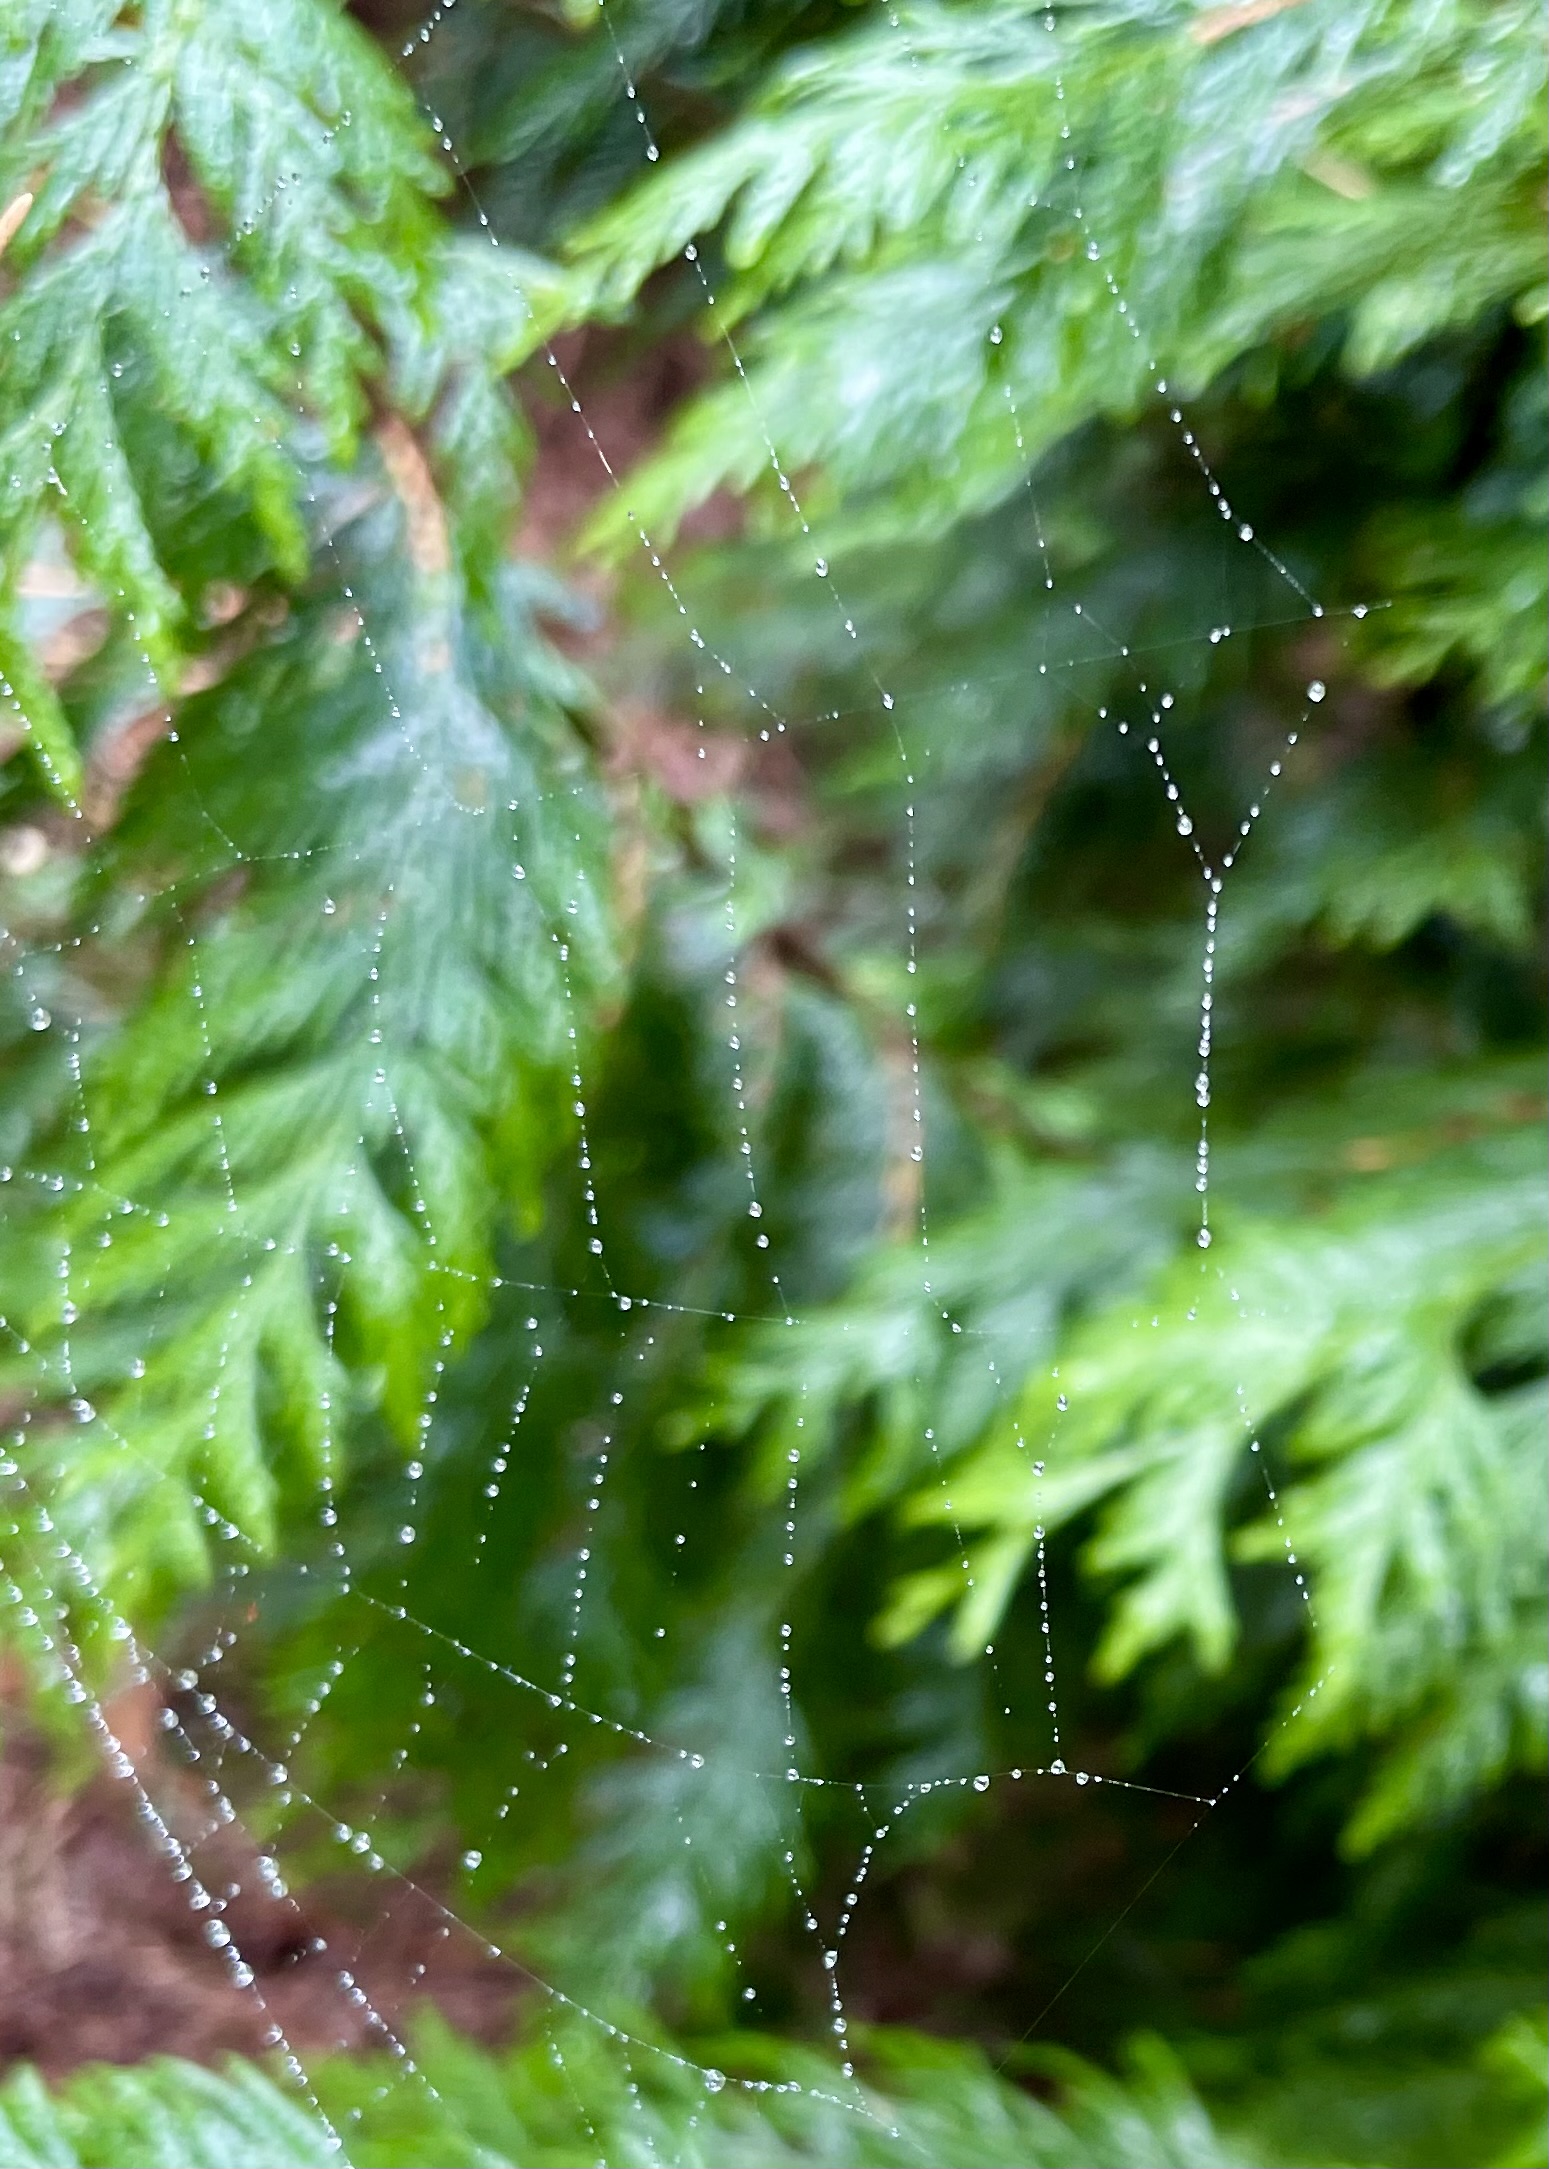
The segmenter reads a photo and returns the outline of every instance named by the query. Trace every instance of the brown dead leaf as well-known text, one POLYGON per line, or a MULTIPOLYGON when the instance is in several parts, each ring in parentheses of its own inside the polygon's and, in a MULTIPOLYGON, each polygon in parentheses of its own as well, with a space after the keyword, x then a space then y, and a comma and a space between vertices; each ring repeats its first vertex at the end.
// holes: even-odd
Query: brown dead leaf
POLYGON ((30 212, 35 199, 32 191, 22 191, 0 214, 0 256, 2 256, 30 212))
POLYGON ((450 568, 451 552, 446 518, 426 456, 412 432, 399 416, 388 412, 380 418, 373 433, 392 487, 405 509, 409 554, 417 570, 426 577, 444 575, 450 568))

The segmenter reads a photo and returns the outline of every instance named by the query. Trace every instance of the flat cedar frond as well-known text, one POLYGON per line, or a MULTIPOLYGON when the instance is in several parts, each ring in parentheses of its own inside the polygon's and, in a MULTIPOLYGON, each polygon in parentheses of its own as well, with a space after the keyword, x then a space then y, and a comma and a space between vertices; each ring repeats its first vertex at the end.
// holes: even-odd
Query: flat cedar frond
MULTIPOLYGON (((511 490, 522 435, 502 378, 534 338, 542 267, 469 249, 449 235, 428 201, 449 185, 411 95, 353 23, 314 0, 265 0, 250 9, 153 4, 127 27, 116 10, 74 0, 68 7, 13 10, 8 77, 13 99, 0 142, 0 191, 31 198, 10 239, 0 321, 0 429, 11 452, 11 485, 0 508, 7 588, 18 578, 43 519, 63 521, 79 568, 133 635, 165 693, 174 694, 198 630, 200 596, 169 558, 168 508, 151 501, 158 467, 194 462, 202 492, 218 491, 251 529, 247 569, 294 585, 308 564, 305 459, 320 438, 334 461, 349 464, 374 401, 396 401, 449 447, 444 481, 454 499, 511 490)), ((41 752, 59 741, 57 712, 45 700, 35 729, 41 752)))
MULTIPOLYGON (((1528 1135, 1487 1154, 1350 1193, 1344 1211, 1308 1225, 1249 1218, 1236 1228, 1229 1285, 1185 1256, 1142 1297, 1104 1307, 1065 1339, 1056 1379, 1041 1378, 951 1475, 950 1520, 972 1535, 973 1590, 960 1604, 954 1632, 965 1655, 991 1637, 1036 1536, 1096 1514, 1085 1564, 1115 1591, 1097 1670, 1116 1679, 1176 1637, 1189 1637, 1204 1668, 1224 1666, 1237 1636, 1228 1558, 1289 1564, 1314 1596, 1303 1673, 1288 1695, 1297 1719, 1273 1736, 1271 1761, 1280 1770, 1372 1734, 1397 1743, 1352 1829, 1368 1844, 1399 1821, 1438 1811, 1542 1751, 1529 1656, 1541 1636, 1543 1526, 1533 1503, 1541 1391, 1490 1393, 1470 1377, 1471 1338, 1498 1290, 1532 1274, 1540 1257, 1544 1194, 1528 1179, 1536 1147, 1528 1135), (1426 1749, 1464 1674, 1471 1726, 1426 1749), (1255 1497, 1255 1462, 1273 1477, 1275 1503, 1255 1497)), ((955 1564, 902 1587, 892 1631, 910 1632, 961 1592, 955 1564)), ((916 1492, 910 1518, 928 1526, 950 1517, 934 1485, 916 1492)))
POLYGON ((33 194, 14 222, 0 307, 0 424, 12 461, 4 506, 0 656, 19 726, 78 826, 118 823, 97 847, 68 940, 30 983, 33 997, 84 1011, 90 1090, 41 1126, 8 1276, 14 1364, 45 1403, 96 1409, 61 1490, 102 1533, 107 1579, 149 1597, 200 1573, 202 1532, 224 1514, 260 1547, 273 1543, 286 1486, 329 1478, 351 1422, 370 1406, 411 1437, 427 1371, 474 1320, 502 1215, 536 1210, 535 1182, 565 1123, 556 1087, 606 964, 608 897, 597 814, 568 718, 590 695, 538 631, 539 592, 505 557, 524 433, 505 378, 535 336, 519 263, 450 234, 430 202, 448 183, 410 93, 348 18, 309 0, 268 0, 252 9, 154 4, 132 18, 86 5, 20 11, 8 26, 13 94, 0 172, 33 194), (82 669, 50 672, 35 646, 31 565, 61 537, 83 600, 104 614, 107 635, 82 669), (141 983, 101 1001, 125 941, 141 960, 141 983))
MULTIPOLYGON (((1201 42, 1192 7, 1066 10, 1052 29, 1042 5, 911 9, 789 57, 738 123, 644 181, 573 240, 584 289, 604 314, 627 310, 647 276, 697 241, 723 258, 705 336, 740 325, 751 395, 716 387, 685 408, 668 443, 631 482, 630 509, 659 538, 718 486, 768 488, 767 436, 790 472, 821 468, 826 532, 877 543, 939 529, 1004 498, 1023 471, 1005 404, 1014 395, 1031 459, 1095 415, 1133 416, 1160 375, 1191 397, 1247 349, 1342 311, 1346 365, 1356 374, 1384 370, 1423 341, 1501 307, 1542 314, 1543 43, 1531 8, 1310 2, 1201 42), (1107 302, 1089 258, 1116 278, 1139 338, 1107 302)), ((618 507, 604 506, 594 532, 612 548, 628 540, 618 507)))

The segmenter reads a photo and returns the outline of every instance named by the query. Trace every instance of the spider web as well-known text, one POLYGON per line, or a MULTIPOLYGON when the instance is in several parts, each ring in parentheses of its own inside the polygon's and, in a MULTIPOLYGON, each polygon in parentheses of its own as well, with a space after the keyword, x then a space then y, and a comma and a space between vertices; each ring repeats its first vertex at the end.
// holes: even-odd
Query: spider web
MULTIPOLYGON (((496 1450, 470 1473, 467 1504, 469 1574, 478 1574, 492 1522, 521 1475, 524 1426, 541 1403, 549 1355, 568 1313, 612 1310, 618 1320, 618 1364, 596 1387, 579 1530, 565 1571, 563 1648, 556 1668, 541 1647, 483 1646, 423 1615, 415 1567, 443 1393, 458 1340, 450 1308, 393 1509, 400 1559, 387 1574, 354 1521, 329 1445, 318 1482, 318 1554, 273 1573, 256 1534, 216 1502, 198 1501, 220 1561, 217 1589, 201 1615, 216 1624, 190 1661, 134 1630, 14 1460, 15 1554, 7 1562, 3 1588, 45 1675, 59 1682, 132 1801, 153 1853, 203 1924, 203 1932, 300 2095, 328 2123, 301 2053, 270 2006, 259 1970, 228 1921, 232 1888, 225 1881, 234 1833, 268 1904, 305 1924, 289 1885, 307 1882, 324 1855, 356 1890, 363 1929, 347 1952, 313 1946, 352 2038, 386 2051, 398 2083, 440 2100, 416 2057, 414 1983, 385 2001, 366 1986, 359 1947, 382 1935, 397 1908, 434 1919, 436 1934, 507 1971, 532 2008, 579 2027, 617 2059, 638 2109, 640 2159, 661 2161, 641 2074, 663 2064, 707 2110, 714 2095, 816 2094, 831 2107, 875 2125, 876 2099, 856 2073, 845 1992, 845 1943, 904 1818, 941 1790, 1106 1786, 1162 1793, 1098 1769, 1069 1768, 1062 1752, 1048 1541, 1039 1525, 1034 1553, 1043 1690, 1034 1700, 1003 1674, 992 1646, 982 1656, 997 1708, 1024 1744, 1019 1761, 856 1782, 811 1766, 799 1718, 801 1643, 792 1605, 771 1645, 755 1655, 780 1720, 780 1755, 752 1763, 691 1715, 642 1725, 610 1706, 607 1693, 588 1690, 588 1599, 598 1574, 627 1396, 643 1390, 659 1337, 675 1319, 701 1313, 617 1282, 610 1256, 606 1189, 598 1180, 588 1119, 593 1081, 579 1051, 568 1074, 574 1099, 577 1207, 597 1277, 583 1285, 515 1283, 499 1273, 481 1291, 509 1303, 521 1298, 519 1345, 510 1353, 516 1383, 496 1450), (694 1789, 732 1779, 758 1798, 792 1916, 810 1940, 828 1990, 831 2066, 827 2079, 728 2075, 633 2025, 397 1863, 414 1854, 398 1822, 393 1793, 413 1769, 416 1742, 462 1679, 477 1678, 505 1698, 508 1731, 488 1741, 492 1825, 522 1811, 549 1771, 590 1738, 670 1776, 686 1854, 696 1843, 694 1789), (256 1722, 225 1694, 222 1672, 251 1626, 326 1583, 335 1620, 354 1619, 315 1668, 288 1731, 256 1722), (337 1693, 348 1692, 350 1665, 366 1642, 396 1637, 402 1663, 403 1707, 383 1712, 375 1812, 336 1807, 326 1762, 311 1755, 313 1722, 337 1693), (184 1762, 200 1796, 200 1821, 171 1811, 161 1797, 159 1759, 115 1730, 113 1710, 92 1691, 87 1632, 118 1644, 128 1672, 160 1709, 163 1744, 184 1762), (851 1828, 852 1872, 827 1915, 803 1868, 804 1819, 851 1828)), ((1168 749, 1177 698, 1154 660, 1129 650, 1061 579, 1022 460, 1039 553, 1047 672, 1118 657, 1126 691, 1096 707, 1093 720, 1154 776, 1199 881, 1197 1244, 1209 1250, 1216 944, 1231 879, 1323 690, 1308 684, 1303 701, 1225 849, 1203 841, 1168 749)), ((746 1206, 746 1240, 768 1277, 762 1311, 702 1313, 738 1327, 755 1317, 784 1331, 789 1375, 805 1392, 804 1335, 813 1322, 787 1299, 764 1225, 776 1178, 761 1164, 740 935, 739 838, 733 798, 722 920, 725 1094, 746 1206)), ((921 809, 930 745, 903 727, 918 695, 883 681, 866 660, 864 628, 767 430, 769 467, 813 571, 886 719, 905 802, 903 887, 896 925, 906 981, 918 977, 921 809)), ((1093 279, 1143 355, 1181 455, 1218 520, 1224 549, 1251 552, 1282 586, 1293 621, 1324 616, 1321 605, 1232 503, 1154 358, 1081 200, 1081 175, 1073 152, 1047 216, 1071 222, 1093 279)), ((801 722, 785 715, 723 650, 664 551, 630 514, 665 613, 687 645, 700 692, 742 700, 748 738, 770 741, 801 722)), ((898 1022, 908 1051, 907 1153, 919 1176, 913 1187, 914 1238, 921 1292, 950 1333, 973 1333, 937 1294, 923 1176, 930 1140, 918 1011, 912 997, 898 1022)), ((439 787, 396 690, 381 631, 356 595, 327 516, 312 500, 360 639, 410 762, 439 787)), ((43 1358, 40 1404, 68 1398, 81 1425, 112 1428, 78 1389, 70 1367, 75 1278, 82 1269, 67 1245, 60 1269, 59 1355, 43 1358)), ((792 1444, 769 1532, 794 1591, 802 1569, 803 1447, 792 1444)), ((35 997, 31 1021, 70 1045, 71 1080, 80 1133, 89 1134, 93 1079, 79 1050, 84 1019, 53 1014, 35 997)), ((202 1083, 233 1231, 241 1239, 243 1195, 227 1146, 220 1084, 212 1058, 202 1083)), ((423 1233, 432 1248, 438 1235, 386 1066, 375 1070, 423 1233)), ((614 491, 629 491, 553 347, 544 350, 577 429, 614 491)), ((695 243, 684 252, 731 367, 757 413, 755 390, 695 243)), ((646 162, 660 157, 652 127, 604 0, 601 17, 646 162)), ((966 1589, 975 1583, 968 1539, 951 1508, 951 1467, 931 1429, 926 1436, 966 1589)), ((1221 1809, 1244 1771, 1213 1773, 1187 1804, 1193 1827, 1221 1809)), ((1047 1438, 1016 1437, 1034 1486, 1059 1464, 1059 1427, 1047 1438)), ((579 1002, 563 917, 548 931, 580 1048, 579 1002)), ((500 247, 439 116, 428 114, 489 246, 500 247)), ((982 1351, 992 1401, 1011 1411, 1018 1380, 1004 1377, 990 1339, 982 1351)), ((199 933, 185 922, 208 1058, 199 933)), ((155 1194, 108 1202, 111 1212, 162 1215, 155 1194)), ((1025 425, 1008 381, 1005 427, 1020 456, 1025 425)), ((431 15, 402 51, 424 48, 455 1, 431 15)), ((703 1540, 687 1511, 674 1547, 683 1555, 703 1540)), ((739 1970, 744 1963, 739 1922, 718 1922, 739 1970)), ((1247 1396, 1242 1397, 1243 1450, 1259 1453, 1247 1396)), ((1304 1607, 1312 1601, 1288 1546, 1285 1569, 1304 1607)), ((74 1177, 46 1168, 28 1177, 57 1191, 74 1177)), ((390 895, 368 937, 381 957, 390 895)), ((330 1350, 338 1307, 321 1280, 330 1350)), ((248 863, 239 842, 220 831, 231 866, 248 863)), ((513 821, 510 863, 521 878, 522 833, 513 821)), ((552 2034, 556 2071, 568 2083, 565 2042, 552 2034)), ((837 710, 815 720, 840 733, 851 718, 837 710)), ((474 1846, 460 1866, 476 1877, 483 1849, 474 1846)), ((129 1434, 112 1443, 131 1462, 138 1454, 129 1434)), ((324 1433, 331 1441, 332 1409, 326 1394, 324 1433)), ((1211 641, 1231 638, 1228 625, 1211 630, 1211 641)), ((578 916, 587 902, 578 892, 568 904, 578 916)))

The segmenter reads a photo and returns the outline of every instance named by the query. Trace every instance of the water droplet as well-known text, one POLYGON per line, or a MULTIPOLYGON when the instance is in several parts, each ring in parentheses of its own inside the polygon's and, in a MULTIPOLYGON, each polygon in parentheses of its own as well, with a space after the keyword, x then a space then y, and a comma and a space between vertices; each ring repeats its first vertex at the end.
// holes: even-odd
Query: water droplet
POLYGON ((52 1021, 51 1012, 40 1003, 32 1009, 29 1015, 29 1024, 34 1031, 41 1031, 48 1029, 52 1021))
POLYGON ((398 1536, 399 1542, 406 1545, 413 1543, 416 1537, 416 1529, 411 1525, 404 1525, 399 1528, 398 1536))
POLYGON ((1306 690, 1308 700, 1316 704, 1323 701, 1326 695, 1326 687, 1323 681, 1315 679, 1309 683, 1306 690))
POLYGON ((702 2076, 704 2085, 707 2091, 713 2094, 722 2091, 726 2084, 725 2074, 716 2068, 711 2067, 704 2070, 702 2076))

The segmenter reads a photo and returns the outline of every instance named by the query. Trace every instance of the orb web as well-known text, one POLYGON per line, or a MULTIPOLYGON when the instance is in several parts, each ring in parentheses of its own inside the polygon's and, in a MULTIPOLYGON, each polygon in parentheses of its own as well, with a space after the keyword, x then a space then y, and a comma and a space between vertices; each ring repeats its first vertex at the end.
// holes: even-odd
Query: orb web
MULTIPOLYGON (((147 1464, 133 1421, 108 1416, 76 1370, 71 1334, 125 1228, 166 1239, 169 1289, 181 1234, 153 1153, 129 1193, 99 1183, 91 1019, 67 1007, 69 957, 16 949, 32 1027, 65 1043, 69 1148, 6 1179, 79 1207, 55 1258, 57 1310, 42 1340, 4 1326, 33 1383, 5 1468, 12 1501, 3 1586, 13 1621, 126 1792, 158 1870, 174 1881, 292 2086, 328 2122, 284 2005, 243 1944, 283 1915, 353 2045, 382 2052, 392 2085, 442 2100, 414 2048, 420 2010, 438 1994, 437 1943, 506 1974, 589 2135, 577 2039, 615 2059, 646 2160, 666 2160, 649 2096, 661 2066, 707 2118, 719 2095, 810 2097, 873 2126, 880 2115, 851 2041, 845 1946, 904 1819, 932 1795, 1048 1785, 1154 1791, 1108 1770, 1068 1767, 1062 1748, 1058 1676, 1088 1653, 1060 1645, 1039 1489, 1060 1463, 1060 1428, 1025 1436, 1005 1343, 958 1313, 928 1215, 929 1066, 915 993, 922 953, 920 824, 931 792, 930 701, 874 671, 839 547, 828 542, 759 417, 771 477, 890 748, 904 819, 894 934, 904 995, 888 1026, 903 1051, 898 1154, 906 1168, 909 1272, 944 1335, 978 1338, 986 1405, 1010 1423, 1033 1500, 1038 1691, 1025 1693, 984 1645, 987 1692, 1017 1753, 996 1765, 837 1775, 814 1751, 801 1715, 800 1581, 808 1563, 806 1431, 825 1321, 783 1285, 772 1235, 780 1178, 761 1145, 759 1003, 749 988, 743 806, 726 790, 713 928, 717 1074, 705 1081, 738 1188, 746 1273, 760 1298, 737 1308, 632 1284, 616 1256, 594 1124, 598 1054, 587 1010, 593 931, 607 913, 585 837, 587 780, 503 770, 512 792, 464 787, 475 722, 422 719, 400 683, 402 633, 357 568, 347 491, 315 467, 306 492, 319 569, 396 751, 380 778, 381 833, 336 842, 242 832, 212 810, 143 644, 145 683, 187 785, 191 868, 158 896, 179 929, 202 1073, 193 1083, 219 1216, 211 1244, 242 1259, 210 1358, 203 1440, 216 1447, 247 1369, 276 1360, 265 1260, 286 1259, 319 1324, 309 1539, 279 1560, 260 1491, 245 1513, 224 1487, 147 1464), (420 1161, 455 1146, 426 1125, 417 1055, 395 1047, 393 946, 418 840, 476 830, 520 906, 533 969, 557 1001, 573 1157, 567 1188, 572 1279, 524 1278, 521 1269, 470 1269, 420 1161), (828 2034, 823 2073, 751 2076, 694 2058, 492 1906, 486 1885, 510 1828, 551 1815, 573 1758, 652 1812, 725 1955, 736 2001, 756 2005, 738 1897, 752 1923, 779 1914, 809 1946, 828 2034), (792 1398, 760 1526, 792 1595, 733 1655, 665 1646, 656 1692, 629 1691, 609 1645, 622 1614, 597 1593, 630 1567, 613 1549, 639 1526, 614 1503, 651 1451, 638 1420, 688 1326, 776 1338, 792 1398), (230 1120, 199 896, 277 859, 292 865, 322 927, 353 943, 365 995, 329 1052, 366 1080, 365 1114, 325 1242, 285 1239, 230 1120), (189 1489, 215 1565, 195 1625, 134 1625, 51 1498, 73 1457, 89 1449, 98 1470, 189 1489), (358 1477, 348 1459, 350 1269, 397 1272, 412 1245, 435 1318, 405 1451, 358 1477), (571 1540, 546 1559, 541 1620, 493 1580, 491 1537, 534 1480, 526 1444, 568 1411, 571 1540), (461 1858, 422 1871, 414 1795, 424 1747, 446 1723, 479 1726, 479 1787, 458 1800, 461 1858), (739 1894, 715 1853, 726 1800, 756 1824, 762 1881, 739 1894), (134 1745, 100 1688, 99 1644, 156 1713, 154 1743, 134 1745), (370 1705, 371 1769, 339 1772, 326 1733, 336 1709, 370 1705), (852 1863, 834 1898, 818 1890, 803 1826, 812 1819, 852 1863), (248 1642, 287 1648, 280 1693, 266 1697, 243 1665, 248 1642), (702 1682, 717 1661, 734 1663, 741 1731, 702 1682), (309 1893, 321 1881, 346 1891, 320 1935, 309 1893), (475 1391, 500 1415, 482 1439, 470 1410, 475 1391), (381 1225, 385 1182, 400 1225, 381 1225), (394 1921, 418 1924, 397 1955, 394 1921)), ((1198 884, 1199 984, 1193 1071, 1177 1080, 1197 1109, 1197 1246, 1209 1252, 1217 943, 1233 875, 1325 690, 1314 680, 1283 718, 1283 740, 1225 844, 1209 842, 1171 751, 1179 703, 1162 654, 1132 653, 1095 611, 1043 529, 1022 415, 1008 375, 1004 411, 1037 539, 1043 676, 1119 664, 1123 692, 1093 704, 1091 721, 1151 777, 1198 884)), ((1326 614, 1216 476, 1087 217, 1074 151, 1043 213, 1075 230, 1094 287, 1133 341, 1222 546, 1268 566, 1296 622, 1326 614)), ((740 703, 747 743, 855 727, 852 713, 790 717, 728 652, 675 556, 629 514, 666 625, 675 625, 699 695, 740 703)), ((715 1542, 711 1459, 701 1439, 656 1484, 667 1581, 715 1542)), ((975 1589, 974 1544, 953 1502, 955 1455, 925 1422, 921 1440, 966 1599, 975 1589)), ((698 245, 682 250, 729 368, 758 415, 757 392, 698 245)), ((556 349, 542 359, 612 492, 629 491, 556 349)), ((647 165, 660 147, 604 0, 600 12, 647 165)), ((426 110, 484 244, 500 245, 448 130, 426 110)), ((1184 1799, 1197 1821, 1221 1808, 1243 1773, 1217 1770, 1184 1799)), ((1255 1454, 1278 1522, 1246 1381, 1239 1389, 1243 1455, 1255 1454)), ((144 1379, 157 1357, 154 1320, 145 1343, 118 1351, 124 1377, 144 1379)), ((683 1642, 682 1615, 647 1626, 650 1644, 683 1642)), ((451 11, 447 0, 403 48, 425 48, 451 11)), ((249 211, 248 231, 276 212, 277 189, 249 211)), ((1311 1604, 1287 1538, 1286 1575, 1311 1604)), ((704 702, 695 757, 711 764, 704 702)), ((273 1119, 305 1122, 301 1100, 273 1119)), ((347 2154, 349 2123, 327 2125, 347 2154)))

